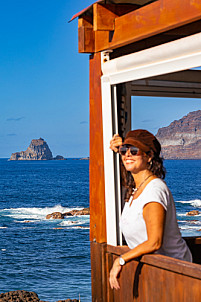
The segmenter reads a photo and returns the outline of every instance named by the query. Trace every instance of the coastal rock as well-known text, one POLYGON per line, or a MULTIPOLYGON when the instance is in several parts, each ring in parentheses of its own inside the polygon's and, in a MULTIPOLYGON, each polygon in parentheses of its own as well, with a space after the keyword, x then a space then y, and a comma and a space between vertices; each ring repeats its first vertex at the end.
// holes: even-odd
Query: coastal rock
POLYGON ((13 153, 12 154, 10 158, 10 160, 52 160, 53 158, 51 150, 50 151, 48 144, 44 141, 45 140, 41 138, 39 139, 33 139, 30 144, 26 151, 24 151, 13 153))
MULTIPOLYGON (((23 290, 15 290, 17 291, 12 291, 0 294, 0 302, 49 302, 47 301, 43 301, 39 299, 38 295, 34 292, 30 292, 23 290)), ((65 300, 60 300, 56 302, 79 302, 79 300, 75 299, 67 299, 65 300)))
POLYGON ((197 210, 194 210, 190 211, 185 215, 190 216, 194 216, 199 215, 200 212, 197 210))
POLYGON ((64 160, 66 159, 62 156, 60 155, 58 155, 52 159, 57 160, 64 160))
POLYGON ((65 216, 73 216, 86 215, 90 215, 90 211, 89 208, 85 208, 81 210, 73 210, 65 213, 55 212, 52 213, 47 215, 46 218, 47 219, 64 219, 65 216))
POLYGON ((64 214, 63 214, 59 212, 54 212, 52 213, 47 215, 46 218, 47 219, 64 219, 64 214))
POLYGON ((16 302, 27 302, 25 301, 34 302, 41 302, 37 294, 33 292, 30 292, 22 290, 18 290, 16 291, 12 291, 5 293, 0 294, 0 302, 11 302, 9 301, 16 302))
POLYGON ((165 127, 159 129, 156 135, 157 139, 160 141, 162 148, 162 154, 163 158, 168 159, 201 159, 201 110, 191 112, 185 116, 178 120, 173 121, 169 126, 165 127))
POLYGON ((85 208, 81 210, 74 210, 67 212, 62 215, 66 216, 73 216, 86 215, 90 215, 90 211, 89 208, 85 208))

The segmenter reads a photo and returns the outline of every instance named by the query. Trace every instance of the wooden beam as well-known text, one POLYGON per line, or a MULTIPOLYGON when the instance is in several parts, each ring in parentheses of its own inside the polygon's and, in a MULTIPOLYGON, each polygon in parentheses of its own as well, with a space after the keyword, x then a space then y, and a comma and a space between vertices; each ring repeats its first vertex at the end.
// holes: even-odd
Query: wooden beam
POLYGON ((94 33, 93 29, 92 18, 88 16, 83 16, 83 17, 78 19, 78 49, 79 53, 93 53, 95 50, 94 33))
POLYGON ((90 174, 90 241, 102 243, 107 241, 106 236, 106 222, 105 199, 105 191, 104 168, 103 145, 102 109, 101 82, 101 57, 100 53, 91 56, 90 59, 90 166, 89 170, 90 174))
POLYGON ((152 3, 146 6, 140 8, 122 16, 115 18, 115 28, 113 32, 109 31, 95 31, 95 52, 102 51, 108 49, 115 49, 146 38, 150 37, 175 28, 182 26, 201 19, 201 0, 195 0, 191 1, 187 0, 179 0, 175 1, 169 0, 161 0, 152 3))
POLYGON ((104 5, 96 3, 93 6, 93 27, 94 31, 101 30, 112 31, 114 30, 115 18, 123 15, 138 8, 140 6, 136 5, 131 5, 127 4, 123 5, 106 4, 104 5))

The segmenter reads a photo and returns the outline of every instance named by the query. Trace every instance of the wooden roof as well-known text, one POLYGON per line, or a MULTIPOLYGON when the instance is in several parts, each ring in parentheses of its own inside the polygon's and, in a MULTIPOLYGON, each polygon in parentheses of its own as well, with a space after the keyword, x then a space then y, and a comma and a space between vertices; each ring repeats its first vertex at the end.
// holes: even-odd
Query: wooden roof
MULTIPOLYGON (((163 34, 175 36, 174 38, 178 38, 198 32, 201 27, 201 0, 179 0, 175 1, 169 0, 157 0, 152 1, 144 0, 106 0, 99 0, 72 17, 72 20, 79 16, 78 24, 79 40, 79 52, 84 53, 94 53, 109 49, 116 49, 127 46, 133 43, 155 36, 163 34)), ((164 42, 168 41, 169 37, 166 38, 164 42)))

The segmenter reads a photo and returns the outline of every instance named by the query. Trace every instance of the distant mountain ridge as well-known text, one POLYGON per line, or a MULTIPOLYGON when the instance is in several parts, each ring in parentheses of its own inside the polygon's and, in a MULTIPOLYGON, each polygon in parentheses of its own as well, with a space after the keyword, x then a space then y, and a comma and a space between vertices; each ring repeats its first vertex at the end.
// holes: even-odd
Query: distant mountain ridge
POLYGON ((159 129, 156 135, 157 138, 160 142, 162 147, 162 156, 166 159, 201 159, 201 110, 191 112, 185 116, 178 120, 173 121, 169 126, 165 127, 159 129))

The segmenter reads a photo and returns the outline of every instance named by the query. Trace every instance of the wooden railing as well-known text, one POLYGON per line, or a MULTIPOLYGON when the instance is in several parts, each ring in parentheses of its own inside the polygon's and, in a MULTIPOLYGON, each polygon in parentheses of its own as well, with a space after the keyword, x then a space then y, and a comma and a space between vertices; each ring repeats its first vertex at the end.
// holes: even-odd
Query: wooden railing
MULTIPOLYGON (((115 258, 122 254, 128 250, 127 246, 119 247, 121 246, 116 247, 105 244, 100 244, 93 242, 91 244, 92 260, 92 301, 117 302, 194 302, 201 301, 201 265, 197 263, 191 263, 160 255, 153 254, 145 255, 140 259, 131 261, 123 267, 119 278, 120 290, 112 290, 109 285, 109 273, 115 258), (93 270, 94 265, 96 267, 96 271, 93 270)), ((190 247, 194 249, 193 256, 201 262, 201 255, 200 251, 201 247, 201 239, 195 238, 188 238, 187 241, 190 247)))

